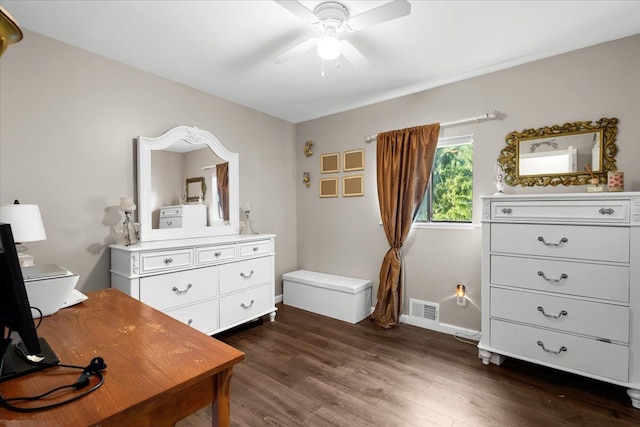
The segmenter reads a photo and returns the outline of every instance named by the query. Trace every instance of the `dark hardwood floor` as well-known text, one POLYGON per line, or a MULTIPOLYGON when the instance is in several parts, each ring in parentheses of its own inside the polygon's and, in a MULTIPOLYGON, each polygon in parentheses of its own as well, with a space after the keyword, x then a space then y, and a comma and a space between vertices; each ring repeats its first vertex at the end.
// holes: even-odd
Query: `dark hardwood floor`
MULTIPOLYGON (((383 330, 368 320, 353 325, 279 304, 277 320, 217 337, 246 353, 246 360, 235 367, 231 387, 232 426, 496 426, 640 426, 640 410, 633 408, 624 388, 509 359, 500 366, 484 366, 478 358, 476 346, 463 343, 451 336, 404 324, 394 330, 383 330)), ((176 424, 181 427, 211 426, 211 409, 206 408, 176 424)))

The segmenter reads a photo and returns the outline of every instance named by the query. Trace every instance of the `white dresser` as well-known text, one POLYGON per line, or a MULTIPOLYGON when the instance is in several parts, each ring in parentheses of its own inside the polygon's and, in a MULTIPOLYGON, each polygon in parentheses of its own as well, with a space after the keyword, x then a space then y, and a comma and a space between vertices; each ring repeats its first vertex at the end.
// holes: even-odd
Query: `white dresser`
POLYGON ((627 387, 634 407, 640 408, 640 193, 617 193, 492 196, 482 198, 483 245, 482 256, 482 339, 478 345, 480 357, 485 364, 494 363, 499 364, 508 356, 627 387))
POLYGON ((217 333, 268 314, 273 322, 276 314, 274 287, 275 235, 230 235, 225 236, 194 238, 146 242, 131 246, 111 245, 111 286, 124 292, 209 335, 217 333))

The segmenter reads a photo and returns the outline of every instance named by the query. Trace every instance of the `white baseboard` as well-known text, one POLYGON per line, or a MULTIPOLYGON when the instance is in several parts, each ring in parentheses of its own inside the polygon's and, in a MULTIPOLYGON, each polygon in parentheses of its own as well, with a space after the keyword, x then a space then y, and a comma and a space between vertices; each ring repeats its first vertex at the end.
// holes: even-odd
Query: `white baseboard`
MULTIPOLYGON (((480 341, 481 336, 481 332, 448 324, 433 321, 413 316, 405 315, 401 315, 400 320, 401 323, 406 323, 410 325, 452 335, 456 335, 458 334, 462 337, 474 341, 480 341)), ((283 295, 281 294, 275 296, 276 303, 283 302, 283 295)), ((371 312, 372 314, 376 307, 371 307, 371 312)))
POLYGON ((400 321, 414 326, 452 335, 459 335, 463 338, 469 339, 475 341, 479 341, 481 337, 481 332, 444 323, 437 322, 413 316, 401 315, 400 321))

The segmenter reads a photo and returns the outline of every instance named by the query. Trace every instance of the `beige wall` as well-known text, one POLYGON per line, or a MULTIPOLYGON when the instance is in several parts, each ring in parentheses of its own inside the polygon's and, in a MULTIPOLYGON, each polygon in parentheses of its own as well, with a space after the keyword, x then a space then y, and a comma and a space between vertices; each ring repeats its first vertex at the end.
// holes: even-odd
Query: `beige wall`
MULTIPOLYGON (((0 202, 7 203, 15 199, 40 204, 49 240, 28 244, 38 263, 58 263, 81 274, 80 290, 109 287, 109 254, 107 248, 112 238, 107 218, 121 196, 135 194, 135 146, 133 140, 136 136, 157 136, 172 127, 187 124, 211 131, 227 148, 240 154, 240 202, 252 200, 255 231, 276 233, 276 294, 281 294, 280 274, 299 268, 372 279, 377 290, 379 266, 388 245, 379 221, 375 180, 375 144, 364 144, 364 135, 438 121, 450 121, 498 109, 507 115, 503 120, 445 129, 442 137, 473 133, 475 137, 474 196, 493 193, 492 168, 508 132, 579 120, 596 120, 601 117, 619 117, 618 160, 629 190, 640 190, 640 123, 638 119, 640 92, 637 76, 640 69, 640 36, 620 40, 328 117, 295 125, 143 72, 27 31, 24 41, 9 48, 0 61, 0 202), (366 148, 365 197, 318 199, 319 154, 366 148), (304 142, 313 139, 315 156, 307 158, 303 152, 304 142), (309 190, 301 183, 303 171, 311 171, 312 185, 309 190)), ((441 322, 472 329, 480 328, 480 230, 453 230, 415 229, 406 244, 407 296, 441 303, 441 322), (457 282, 464 282, 474 303, 460 309, 451 297, 457 282)), ((562 188, 514 189, 518 192, 586 191, 580 187, 562 188)), ((478 221, 480 208, 476 203, 473 220, 478 221)))
POLYGON ((79 288, 85 291, 109 286, 110 255, 107 247, 112 241, 111 229, 105 223, 122 196, 135 194, 135 136, 158 136, 176 125, 191 125, 210 131, 231 151, 240 154, 240 201, 252 200, 255 231, 277 234, 276 277, 279 284, 281 274, 296 268, 295 159, 295 126, 287 122, 109 60, 26 30, 24 40, 8 49, 1 58, 0 77, 0 203, 10 203, 16 198, 25 203, 36 203, 40 205, 48 237, 46 241, 32 243, 28 245, 38 264, 56 263, 80 273, 79 288))
MULTIPOLYGON (((509 132, 575 121, 596 120, 602 117, 619 117, 618 145, 620 149, 617 159, 619 169, 625 171, 626 189, 640 191, 640 133, 639 106, 640 35, 638 35, 412 95, 296 125, 297 152, 298 262, 299 268, 372 279, 376 295, 380 263, 388 248, 378 213, 375 177, 375 143, 366 144, 362 137, 379 132, 430 123, 457 120, 497 109, 507 115, 501 120, 444 129, 442 137, 474 133, 474 222, 479 222, 480 212, 477 197, 495 192, 492 177, 494 164, 509 132), (318 194, 320 154, 366 148, 365 197, 355 198, 319 199, 318 194), (306 140, 313 140, 315 156, 304 157, 303 147, 306 140), (310 171, 313 185, 307 190, 302 183, 303 171, 310 171)), ((480 263, 481 229, 464 230, 415 229, 405 247, 407 303, 409 297, 440 303, 440 322, 476 330, 480 328, 480 263), (464 308, 458 307, 452 297, 455 285, 463 282, 473 303, 464 308)), ((508 192, 585 192, 585 187, 526 188, 508 188, 508 192)), ((341 177, 346 174, 328 174, 341 177)))

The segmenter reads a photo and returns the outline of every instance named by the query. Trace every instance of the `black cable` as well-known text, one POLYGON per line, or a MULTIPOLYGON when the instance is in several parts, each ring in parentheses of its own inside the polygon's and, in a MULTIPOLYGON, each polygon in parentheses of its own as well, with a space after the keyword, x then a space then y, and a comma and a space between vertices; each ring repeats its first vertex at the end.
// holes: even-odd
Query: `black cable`
POLYGON ((89 370, 96 359, 94 359, 91 366, 85 367, 73 365, 42 363, 35 363, 30 361, 31 364, 42 365, 49 367, 59 367, 77 369, 83 370, 83 375, 76 383, 57 387, 39 395, 35 396, 5 398, 0 394, 0 406, 12 411, 26 413, 36 412, 59 407, 79 399, 98 389, 104 382, 104 377, 100 371, 95 369, 89 370), (38 400, 58 391, 70 388, 78 389, 89 385, 89 375, 96 375, 99 380, 92 388, 82 393, 72 397, 66 400, 47 405, 36 407, 30 407, 26 408, 14 405, 8 402, 25 401, 33 401, 38 400))
POLYGON ((42 311, 37 307, 31 307, 29 308, 35 310, 39 313, 38 322, 36 326, 35 325, 36 331, 40 326, 42 322, 43 316, 43 315, 42 311))

